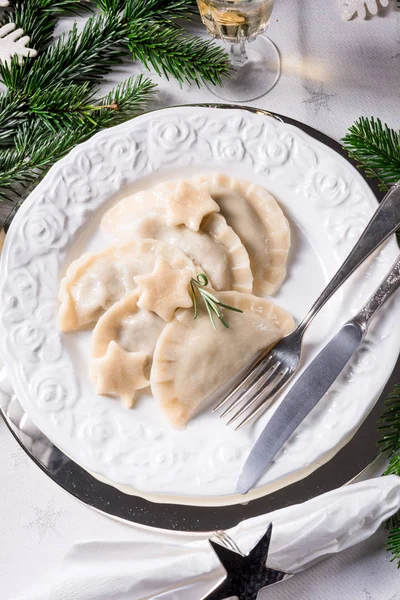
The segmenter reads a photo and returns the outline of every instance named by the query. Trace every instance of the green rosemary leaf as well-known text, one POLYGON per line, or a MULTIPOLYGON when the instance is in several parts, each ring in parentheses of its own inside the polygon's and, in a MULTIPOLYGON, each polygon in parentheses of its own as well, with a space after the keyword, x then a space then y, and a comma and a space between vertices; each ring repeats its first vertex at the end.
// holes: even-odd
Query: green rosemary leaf
POLYGON ((196 295, 199 293, 204 303, 213 326, 216 329, 213 312, 225 327, 229 329, 229 326, 225 319, 220 307, 242 313, 243 311, 234 307, 230 306, 219 301, 217 297, 204 287, 209 283, 208 277, 203 272, 197 275, 196 279, 192 278, 190 282, 192 292, 194 311, 194 320, 198 315, 198 307, 196 295))
POLYGON ((206 301, 205 304, 208 314, 210 318, 210 320, 214 329, 216 329, 216 326, 214 321, 214 317, 209 305, 206 301))
POLYGON ((198 308, 196 292, 195 287, 192 281, 190 283, 191 288, 194 312, 194 318, 195 320, 198 316, 198 308))
POLYGON ((241 309, 228 305, 217 300, 217 304, 222 307, 235 312, 242 313, 244 312, 241 309))

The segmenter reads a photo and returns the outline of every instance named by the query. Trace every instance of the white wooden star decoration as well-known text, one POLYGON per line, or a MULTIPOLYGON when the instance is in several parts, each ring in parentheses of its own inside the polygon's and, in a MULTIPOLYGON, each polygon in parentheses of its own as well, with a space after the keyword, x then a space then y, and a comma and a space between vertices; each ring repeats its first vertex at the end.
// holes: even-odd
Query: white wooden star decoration
POLYGON ((340 0, 342 12, 342 16, 343 20, 350 20, 356 13, 360 18, 365 19, 367 15, 367 11, 373 15, 377 14, 379 6, 386 7, 389 5, 389 0, 340 0))
POLYGON ((175 311, 178 307, 187 308, 191 307, 193 303, 189 290, 191 275, 186 269, 176 269, 169 264, 163 257, 158 256, 154 269, 151 274, 136 276, 134 279, 141 293, 137 305, 142 308, 154 312, 167 322, 173 318, 175 311))
POLYGON ((29 36, 25 36, 23 30, 20 28, 17 29, 15 23, 8 23, 0 28, 0 63, 9 63, 12 57, 16 54, 19 58, 19 62, 22 62, 22 57, 35 57, 37 54, 36 50, 26 47, 30 40, 29 36))
POLYGON ((149 382, 144 373, 144 368, 147 357, 145 353, 141 352, 129 352, 124 349, 115 341, 111 341, 108 346, 106 354, 101 358, 93 360, 91 367, 91 376, 96 385, 96 392, 101 395, 118 395, 126 404, 130 409, 134 404, 136 390, 142 389, 148 386, 149 382))

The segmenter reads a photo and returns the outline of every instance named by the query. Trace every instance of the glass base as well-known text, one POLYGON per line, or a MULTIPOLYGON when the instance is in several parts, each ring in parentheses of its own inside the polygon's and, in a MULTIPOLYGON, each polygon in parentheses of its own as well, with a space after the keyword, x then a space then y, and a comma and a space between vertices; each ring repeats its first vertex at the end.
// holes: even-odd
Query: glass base
MULTIPOLYGON (((278 50, 274 43, 268 37, 260 35, 252 42, 246 44, 246 52, 249 59, 241 66, 234 66, 230 76, 224 77, 222 81, 222 86, 214 86, 206 84, 208 89, 217 97, 233 103, 251 101, 261 97, 270 91, 276 83, 280 74, 280 58, 278 50)), ((226 48, 226 44, 220 40, 220 44, 226 48)))

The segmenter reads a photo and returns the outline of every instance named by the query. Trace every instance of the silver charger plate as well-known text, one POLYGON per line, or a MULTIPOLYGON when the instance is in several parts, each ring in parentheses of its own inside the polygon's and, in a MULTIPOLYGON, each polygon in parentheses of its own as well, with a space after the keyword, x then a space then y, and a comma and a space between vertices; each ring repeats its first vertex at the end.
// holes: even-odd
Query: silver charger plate
MULTIPOLYGON (((3 382, 5 389, 0 398, 0 408, 7 425, 26 452, 46 474, 75 497, 92 507, 111 516, 133 523, 163 529, 192 532, 200 532, 231 528, 242 520, 307 500, 321 493, 329 491, 347 483, 359 474, 376 456, 376 443, 378 439, 377 422, 383 408, 383 395, 351 441, 329 462, 307 477, 272 494, 253 500, 248 503, 214 507, 173 504, 154 502, 122 492, 110 485, 100 482, 62 452, 34 425, 5 381, 3 382)), ((289 124, 294 125, 346 158, 345 154, 340 145, 321 133, 292 119, 257 109, 224 105, 207 105, 216 108, 235 108, 275 118, 289 124)), ((379 199, 381 195, 374 183, 368 183, 379 199)))

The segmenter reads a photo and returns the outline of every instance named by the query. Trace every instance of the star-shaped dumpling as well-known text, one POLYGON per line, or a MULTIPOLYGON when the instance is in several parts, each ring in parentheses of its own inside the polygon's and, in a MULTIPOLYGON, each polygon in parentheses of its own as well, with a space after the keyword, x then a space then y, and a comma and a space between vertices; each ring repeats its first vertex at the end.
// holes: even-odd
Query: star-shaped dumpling
POLYGON ((192 306, 193 302, 192 298, 189 292, 189 286, 191 277, 191 273, 184 269, 174 269, 163 257, 159 256, 151 274, 146 275, 136 276, 134 279, 140 291, 140 296, 137 303, 138 306, 154 312, 166 322, 171 321, 177 308, 188 308, 192 306))
POLYGON ((131 408, 134 404, 135 391, 149 386, 149 382, 144 373, 144 368, 147 356, 144 352, 129 352, 125 350, 116 342, 113 340, 109 343, 106 354, 103 357, 93 360, 91 364, 90 374, 96 386, 96 392, 101 395, 117 395, 131 408))
POLYGON ((220 208, 210 195, 206 184, 195 187, 184 181, 180 181, 178 185, 174 191, 166 194, 166 204, 167 224, 173 226, 184 225, 194 231, 198 231, 202 221, 206 216, 214 212, 219 212, 220 208))

